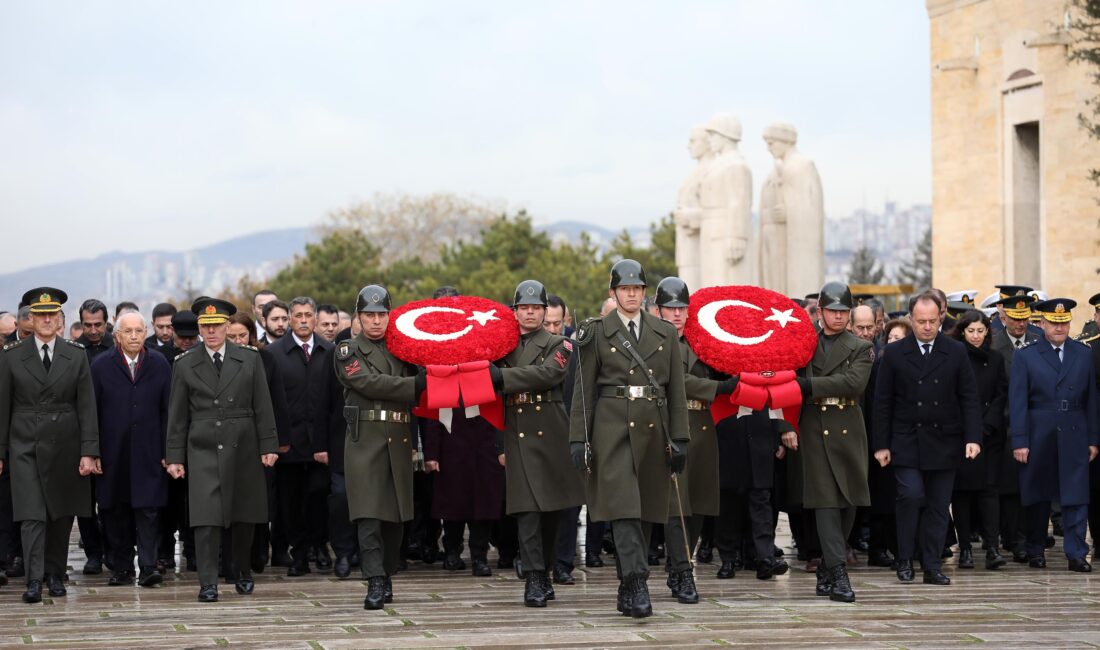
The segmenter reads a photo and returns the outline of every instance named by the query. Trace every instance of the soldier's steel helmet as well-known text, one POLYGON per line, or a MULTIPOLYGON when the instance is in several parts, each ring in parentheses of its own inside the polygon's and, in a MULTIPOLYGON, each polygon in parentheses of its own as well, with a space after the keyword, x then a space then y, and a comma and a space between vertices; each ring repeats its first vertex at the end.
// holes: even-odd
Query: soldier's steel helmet
POLYGON ((834 281, 825 284, 820 291, 818 308, 836 310, 851 310, 853 307, 853 300, 851 290, 846 284, 834 281))
POLYGON ((676 308, 681 307, 685 308, 689 306, 689 289, 685 281, 678 277, 670 276, 661 280, 657 286, 655 302, 658 307, 676 308))
POLYGON ((520 282, 517 286, 514 295, 513 304, 513 308, 520 305, 540 305, 545 307, 547 304, 547 293, 545 287, 541 282, 531 279, 520 282))
POLYGON ((389 312, 391 308, 391 300, 389 292, 383 287, 379 285, 369 285, 361 289, 358 295, 356 307, 356 312, 389 312))
POLYGON ((614 289, 621 286, 647 286, 644 270, 641 265, 637 261, 630 259, 622 259, 614 264, 611 269, 610 276, 609 288, 614 289))

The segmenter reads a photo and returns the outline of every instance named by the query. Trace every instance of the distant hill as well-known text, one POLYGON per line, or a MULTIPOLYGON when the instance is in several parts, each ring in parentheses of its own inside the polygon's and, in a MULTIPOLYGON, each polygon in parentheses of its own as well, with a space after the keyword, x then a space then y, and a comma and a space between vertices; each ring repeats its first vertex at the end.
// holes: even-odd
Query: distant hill
MULTIPOLYGON (((65 311, 73 319, 82 300, 93 297, 103 299, 110 307, 123 300, 135 300, 144 311, 149 311, 155 303, 180 297, 186 287, 206 293, 215 293, 226 288, 234 288, 241 276, 269 277, 304 250, 305 245, 317 239, 316 231, 311 228, 291 228, 257 232, 186 251, 153 250, 140 252, 111 251, 90 259, 70 260, 0 275, 0 310, 15 310, 24 291, 37 286, 54 286, 66 291, 70 297, 65 311)), ((535 227, 548 233, 554 241, 579 241, 582 232, 587 232, 595 245, 602 249, 607 247, 620 231, 576 221, 561 221, 535 227)), ((650 240, 648 228, 630 228, 630 233, 636 244, 647 245, 650 240)))

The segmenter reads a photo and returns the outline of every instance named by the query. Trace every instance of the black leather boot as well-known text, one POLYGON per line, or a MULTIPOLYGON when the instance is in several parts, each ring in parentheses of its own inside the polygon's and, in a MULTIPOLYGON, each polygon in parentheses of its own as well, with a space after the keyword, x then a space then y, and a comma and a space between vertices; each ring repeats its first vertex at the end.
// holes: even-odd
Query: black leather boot
POLYGON ((544 592, 540 577, 533 571, 529 571, 526 576, 525 580, 524 605, 528 607, 546 607, 546 596, 544 592))
POLYGON ((988 570, 995 570, 1006 564, 1007 560, 995 549, 991 548, 986 552, 985 568, 988 570))
POLYGON ((735 577, 736 571, 734 562, 730 561, 723 561, 721 566, 716 574, 716 578, 721 579, 731 579, 735 577))
POLYGON ((669 571, 666 580, 666 585, 670 590, 672 597, 678 597, 680 593, 680 573, 676 571, 669 571))
POLYGON ((652 615, 652 607, 646 579, 644 575, 639 574, 628 578, 628 585, 630 596, 630 603, 627 612, 631 618, 644 618, 652 615))
POLYGON ((960 569, 974 569, 974 560, 972 548, 964 548, 960 549, 957 567, 960 569))
POLYGON ((832 591, 832 585, 830 571, 826 568, 823 562, 818 565, 816 572, 816 583, 815 592, 817 596, 830 596, 832 591))
POLYGON ((385 602, 385 591, 384 587, 385 579, 381 576, 370 577, 368 583, 368 591, 364 601, 364 609, 369 610, 376 610, 383 609, 385 602))
POLYGON ((830 574, 832 583, 829 595, 830 600, 838 602, 855 602, 855 596, 850 583, 845 564, 841 563, 831 569, 830 574))
POLYGON ((391 603, 393 600, 393 592, 392 579, 389 575, 384 578, 384 601, 387 603, 391 603))
POLYGON ((542 571, 537 574, 540 578, 544 594, 547 601, 556 600, 556 595, 554 591, 553 583, 548 572, 546 571, 542 571))
POLYGON ((700 597, 695 583, 692 569, 687 569, 679 573, 679 577, 678 582, 680 591, 676 594, 678 602, 685 604, 698 604, 700 597))
POLYGON ((617 610, 625 616, 629 616, 629 612, 631 604, 631 592, 628 586, 626 578, 620 578, 617 597, 617 610))

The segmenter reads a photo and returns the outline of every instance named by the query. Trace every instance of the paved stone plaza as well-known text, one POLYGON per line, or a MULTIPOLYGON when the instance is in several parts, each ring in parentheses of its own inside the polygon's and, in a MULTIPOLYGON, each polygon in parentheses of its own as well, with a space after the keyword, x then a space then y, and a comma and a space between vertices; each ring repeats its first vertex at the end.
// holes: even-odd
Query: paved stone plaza
POLYGON ((848 606, 813 596, 814 577, 798 568, 771 582, 759 581, 747 570, 732 580, 715 580, 716 565, 701 565, 697 568, 703 603, 683 606, 669 597, 659 567, 650 581, 655 616, 642 620, 626 619, 614 610, 617 583, 613 567, 575 571, 575 586, 556 586, 557 600, 544 610, 522 606, 522 584, 511 571, 496 571, 492 578, 474 578, 467 571, 453 574, 415 562, 394 579, 395 602, 384 611, 363 611, 364 582, 315 573, 304 578, 285 578, 285 570, 269 568, 258 577, 254 596, 237 596, 231 585, 220 585, 221 603, 204 606, 195 601, 198 587, 194 573, 175 574, 158 588, 106 587, 107 575, 82 576, 83 554, 77 546, 74 527, 68 597, 33 605, 22 604, 19 579, 0 590, 0 647, 35 646, 78 648, 244 646, 282 648, 552 646, 558 647, 703 646, 741 645, 924 648, 987 644, 991 647, 1100 648, 1100 575, 1067 573, 1059 546, 1048 554, 1050 569, 1037 571, 1015 563, 995 573, 983 570, 958 571, 948 559, 945 571, 955 583, 947 588, 899 583, 891 571, 863 566, 851 570, 858 602, 848 606))

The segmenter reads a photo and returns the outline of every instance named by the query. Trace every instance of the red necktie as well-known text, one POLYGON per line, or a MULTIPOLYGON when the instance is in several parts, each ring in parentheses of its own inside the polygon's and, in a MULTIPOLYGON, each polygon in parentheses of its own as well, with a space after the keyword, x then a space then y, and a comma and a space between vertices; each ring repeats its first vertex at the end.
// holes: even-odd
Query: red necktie
POLYGON ((305 362, 308 364, 310 360, 310 354, 309 349, 310 345, 309 343, 305 343, 301 346, 305 360, 305 362))

